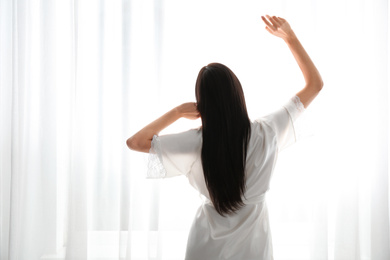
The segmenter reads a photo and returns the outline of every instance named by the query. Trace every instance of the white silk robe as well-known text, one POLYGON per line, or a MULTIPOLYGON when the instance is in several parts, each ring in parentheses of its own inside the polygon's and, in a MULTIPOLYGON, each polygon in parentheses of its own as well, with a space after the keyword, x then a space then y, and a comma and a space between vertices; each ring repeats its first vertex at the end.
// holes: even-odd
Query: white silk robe
POLYGON ((243 260, 268 260, 273 259, 272 243, 271 234, 265 197, 278 156, 279 152, 296 141, 296 135, 295 124, 296 120, 305 110, 298 97, 294 96, 283 106, 275 112, 251 122, 251 135, 247 152, 246 169, 246 180, 245 205, 235 214, 223 217, 217 213, 209 199, 209 195, 204 179, 200 154, 202 146, 202 133, 200 129, 193 129, 180 133, 153 137, 149 158, 148 178, 161 178, 185 175, 188 179, 190 184, 204 196, 205 200, 196 213, 188 238, 185 260, 215 260, 220 259, 243 260))

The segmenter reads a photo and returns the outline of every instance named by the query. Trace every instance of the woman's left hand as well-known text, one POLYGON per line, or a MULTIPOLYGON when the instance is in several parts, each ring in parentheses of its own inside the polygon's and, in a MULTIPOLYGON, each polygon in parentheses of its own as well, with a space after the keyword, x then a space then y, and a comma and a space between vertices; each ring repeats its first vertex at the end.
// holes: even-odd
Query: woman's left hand
POLYGON ((177 120, 181 117, 189 119, 194 120, 200 117, 199 111, 197 109, 196 103, 192 102, 184 103, 172 109, 159 118, 149 124, 143 128, 131 137, 127 139, 126 143, 129 148, 133 150, 148 153, 151 147, 151 142, 154 135, 158 135, 160 131, 168 126, 177 120))
POLYGON ((184 103, 180 105, 177 107, 176 108, 180 116, 181 117, 182 117, 193 120, 197 119, 201 116, 200 115, 195 102, 187 102, 189 103, 184 103))

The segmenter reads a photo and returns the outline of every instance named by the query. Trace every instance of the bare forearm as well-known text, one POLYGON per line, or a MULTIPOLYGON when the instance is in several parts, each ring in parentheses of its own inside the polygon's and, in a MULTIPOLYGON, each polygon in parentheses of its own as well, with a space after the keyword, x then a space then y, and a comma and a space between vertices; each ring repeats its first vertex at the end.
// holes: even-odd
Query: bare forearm
POLYGON ((154 135, 159 135, 160 131, 164 129, 176 121, 181 117, 194 120, 200 116, 195 103, 193 102, 187 102, 189 103, 184 103, 172 109, 140 130, 126 141, 127 146, 131 149, 136 151, 148 153, 151 147, 151 143, 154 135))
POLYGON ((289 37, 284 40, 287 44, 299 66, 303 74, 306 83, 306 87, 314 88, 320 90, 323 84, 321 76, 319 72, 315 66, 313 62, 305 50, 293 31, 292 30, 289 37))
POLYGON ((306 109, 308 105, 309 105, 318 94, 323 86, 323 82, 321 77, 317 69, 307 53, 303 47, 288 23, 284 18, 273 16, 266 15, 267 19, 262 15, 262 19, 266 25, 266 30, 273 35, 282 38, 286 42, 299 66, 303 74, 306 83, 305 87, 296 94, 306 109))
POLYGON ((152 140, 154 135, 158 135, 160 132, 171 124, 178 120, 181 116, 177 108, 176 107, 166 113, 162 116, 146 126, 139 131, 127 140, 127 145, 130 149, 142 152, 149 152, 151 145, 152 140))

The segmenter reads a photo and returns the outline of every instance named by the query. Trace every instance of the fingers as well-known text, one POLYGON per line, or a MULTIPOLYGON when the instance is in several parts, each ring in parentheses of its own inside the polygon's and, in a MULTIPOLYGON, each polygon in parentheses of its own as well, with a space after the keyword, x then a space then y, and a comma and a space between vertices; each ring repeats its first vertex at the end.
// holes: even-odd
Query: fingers
POLYGON ((270 21, 277 27, 280 27, 281 25, 281 21, 275 16, 271 16, 273 17, 269 17, 270 21))
POLYGON ((268 20, 263 16, 261 16, 262 19, 266 24, 268 28, 267 31, 269 29, 272 29, 274 31, 278 30, 278 27, 282 26, 282 25, 286 20, 280 17, 266 15, 266 16, 268 19, 268 20))
MULTIPOLYGON (((276 30, 277 30, 277 27, 269 22, 264 16, 261 16, 262 19, 269 29, 276 30)), ((269 18, 271 16, 268 15, 266 15, 269 20, 269 18)))
POLYGON ((273 34, 273 32, 270 28, 269 29, 267 25, 265 28, 269 33, 273 34))

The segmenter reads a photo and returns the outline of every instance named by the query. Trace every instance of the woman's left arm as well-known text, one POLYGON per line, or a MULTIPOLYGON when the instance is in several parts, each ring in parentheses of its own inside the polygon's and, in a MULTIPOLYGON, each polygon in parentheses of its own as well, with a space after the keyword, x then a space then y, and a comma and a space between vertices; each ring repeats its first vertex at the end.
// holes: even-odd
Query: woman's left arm
POLYGON ((184 103, 174 108, 166 113, 162 116, 146 126, 131 137, 127 139, 126 143, 129 148, 136 151, 148 153, 151 147, 151 142, 154 135, 158 135, 160 131, 173 123, 177 120, 182 117, 193 120, 197 119, 200 115, 194 102, 190 102, 188 103, 184 103))

